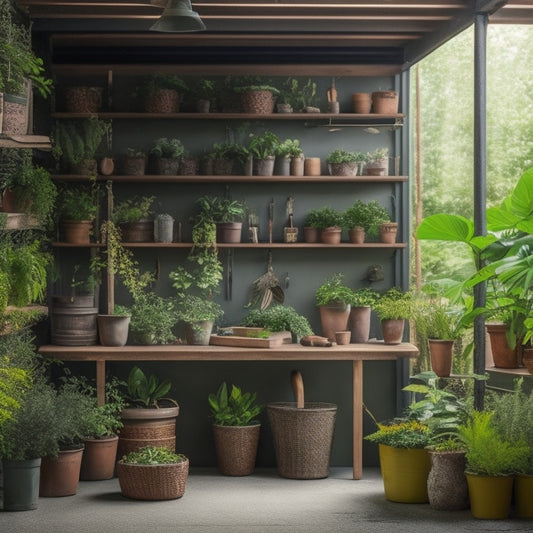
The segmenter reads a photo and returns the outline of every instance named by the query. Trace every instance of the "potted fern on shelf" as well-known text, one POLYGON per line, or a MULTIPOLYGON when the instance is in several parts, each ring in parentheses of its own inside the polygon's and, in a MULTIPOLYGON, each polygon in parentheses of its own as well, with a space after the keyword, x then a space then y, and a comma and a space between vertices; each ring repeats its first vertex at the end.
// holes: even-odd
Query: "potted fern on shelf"
POLYGON ((397 287, 392 287, 383 294, 374 305, 374 309, 381 322, 382 333, 385 344, 398 344, 402 342, 405 321, 411 317, 413 309, 413 301, 411 293, 403 291, 397 287))
POLYGON ((331 341, 335 341, 335 333, 348 330, 348 323, 353 295, 353 290, 343 284, 344 277, 341 273, 336 273, 322 283, 315 292, 315 302, 319 309, 322 332, 323 336, 327 337, 331 341))
POLYGON ((261 424, 256 418, 262 412, 262 407, 256 403, 256 393, 244 392, 233 384, 230 391, 226 382, 222 382, 215 394, 211 393, 208 397, 208 402, 214 422, 213 429, 217 462, 220 472, 225 475, 236 476, 250 475, 254 471, 261 424))

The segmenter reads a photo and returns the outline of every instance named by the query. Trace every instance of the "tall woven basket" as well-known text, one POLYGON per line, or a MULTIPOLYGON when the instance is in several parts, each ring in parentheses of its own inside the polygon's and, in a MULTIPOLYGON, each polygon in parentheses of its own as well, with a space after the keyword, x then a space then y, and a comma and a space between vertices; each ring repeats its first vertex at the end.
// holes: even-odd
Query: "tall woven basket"
POLYGON ((317 479, 329 477, 329 467, 337 408, 336 404, 315 402, 303 402, 303 383, 299 372, 292 376, 298 402, 272 403, 267 405, 267 412, 272 431, 278 472, 280 476, 295 479, 317 479))

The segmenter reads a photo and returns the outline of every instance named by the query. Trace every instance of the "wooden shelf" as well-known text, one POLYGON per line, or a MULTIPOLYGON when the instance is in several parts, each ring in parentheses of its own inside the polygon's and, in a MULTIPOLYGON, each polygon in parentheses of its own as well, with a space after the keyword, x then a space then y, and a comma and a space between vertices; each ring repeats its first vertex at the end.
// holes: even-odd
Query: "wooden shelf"
POLYGON ((366 123, 370 121, 378 121, 385 122, 390 125, 401 125, 405 115, 400 113, 386 115, 371 113, 367 114, 345 113, 280 113, 262 114, 240 113, 203 113, 187 112, 165 113, 129 112, 109 111, 95 113, 52 112, 51 117, 58 119, 75 119, 97 117, 101 119, 138 119, 207 120, 262 120, 309 121, 332 120, 338 121, 348 121, 366 123))
MULTIPOLYGON (((239 243, 217 243, 217 248, 272 249, 270 248, 283 249, 331 249, 342 248, 347 249, 351 248, 392 249, 404 249, 407 243, 400 243, 386 244, 378 242, 372 242, 360 244, 355 244, 347 242, 343 242, 334 245, 319 243, 311 243, 301 242, 293 243, 275 242, 271 243, 265 242, 258 243, 243 242, 239 243)), ((188 242, 174 242, 170 243, 152 242, 142 242, 130 243, 126 242, 122 245, 127 248, 192 248, 192 243, 188 242)), ((78 244, 74 244, 63 242, 53 242, 51 246, 59 248, 76 248, 99 247, 104 247, 105 245, 101 243, 78 244)))
MULTIPOLYGON (((223 183, 231 182, 256 183, 292 182, 295 183, 328 183, 332 182, 343 183, 387 183, 404 182, 408 181, 408 176, 371 176, 367 175, 355 176, 283 176, 279 175, 267 176, 251 176, 231 175, 227 176, 217 175, 144 175, 140 176, 124 175, 113 175, 107 176, 101 175, 97 175, 97 181, 106 181, 136 183, 223 183)), ((68 174, 57 174, 52 176, 52 179, 59 181, 78 182, 85 182, 89 180, 89 176, 68 174)))
POLYGON ((51 150, 51 146, 49 137, 36 135, 12 135, 0 134, 0 148, 9 148, 30 149, 51 150))
MULTIPOLYGON (((30 214, 20 213, 5 213, 7 216, 5 226, 0 228, 4 230, 19 230, 42 229, 41 222, 38 216, 30 214)), ((0 213, 0 220, 3 214, 0 213)))

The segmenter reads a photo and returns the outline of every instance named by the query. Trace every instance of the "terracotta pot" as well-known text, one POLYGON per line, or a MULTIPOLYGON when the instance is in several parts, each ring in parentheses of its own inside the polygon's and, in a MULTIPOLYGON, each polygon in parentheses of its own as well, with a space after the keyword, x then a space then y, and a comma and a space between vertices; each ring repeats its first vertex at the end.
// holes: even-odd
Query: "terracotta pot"
POLYGON ((382 243, 387 244, 392 244, 396 243, 398 227, 398 222, 392 222, 390 223, 385 223, 380 226, 380 238, 382 243))
POLYGON ((427 482, 430 469, 430 461, 428 452, 424 449, 408 448, 396 448, 379 443, 379 452, 381 472, 383 479, 386 500, 403 503, 424 503, 428 502, 427 482))
POLYGON ((223 475, 234 476, 243 476, 252 474, 254 470, 255 466, 260 433, 260 424, 245 426, 224 426, 215 424, 213 427, 213 432, 218 468, 223 475))
POLYGON ((25 213, 29 210, 33 203, 33 199, 30 198, 22 199, 17 198, 17 191, 13 189, 4 189, 2 193, 2 211, 10 213, 25 213))
POLYGON ((71 450, 60 450, 57 458, 52 458, 48 456, 42 458, 41 465, 39 495, 41 497, 59 497, 68 496, 76 494, 78 486, 83 452, 83 446, 82 448, 71 450))
POLYGON ((341 331, 335 332, 335 342, 339 345, 346 345, 350 343, 351 333, 351 331, 346 330, 348 331, 341 331))
POLYGON ((100 174, 105 175, 112 175, 114 171, 114 159, 110 157, 103 157, 99 162, 99 166, 98 164, 100 174))
POLYGON ((385 344, 400 344, 402 341, 405 324, 405 319, 387 319, 385 320, 381 320, 381 324, 383 339, 385 344))
POLYGON ((93 221, 91 220, 78 221, 74 220, 63 220, 62 223, 64 243, 65 242, 72 244, 89 244, 93 226, 93 221))
POLYGON ((506 519, 509 515, 512 495, 513 481, 513 476, 483 476, 466 473, 467 483, 468 483, 470 504, 472 513, 475 518, 484 519, 506 519))
POLYGON ((486 323, 486 330, 489 336, 493 360, 495 367, 500 368, 518 368, 518 344, 514 349, 510 348, 506 338, 506 334, 507 326, 502 323, 486 323))
POLYGON ((533 374, 533 348, 523 349, 523 354, 522 358, 524 366, 525 366, 530 374, 533 374))
POLYGON ((304 158, 304 175, 309 176, 321 176, 321 162, 320 158, 304 158))
POLYGON ((96 439, 84 439, 84 445, 85 445, 82 458, 80 474, 80 480, 86 481, 111 479, 114 475, 115 466, 118 443, 118 436, 113 436, 109 437, 96 439))
POLYGON ((242 227, 242 222, 234 222, 232 223, 216 223, 216 241, 220 243, 241 243, 242 227))
POLYGON ((358 165, 359 166, 357 162, 351 162, 349 163, 328 163, 328 170, 330 175, 335 176, 357 176, 358 165))
POLYGON ((352 306, 351 309, 349 319, 349 328, 351 332, 351 343, 364 343, 368 342, 370 333, 371 313, 371 306, 352 306))
POLYGON ((371 111, 372 101, 372 97, 370 93, 353 93, 352 98, 354 113, 365 114, 369 114, 371 111))
POLYGON ((372 100, 373 112, 379 114, 398 114, 398 93, 395 91, 376 91, 372 93, 372 100))
POLYGON ((187 344, 194 345, 209 345, 210 339, 211 334, 213 326, 213 321, 198 321, 200 322, 188 323, 185 324, 185 335, 187 344))
POLYGON ((350 312, 350 305, 339 304, 341 305, 333 305, 319 306, 319 310, 321 323, 322 335, 334 343, 335 340, 335 333, 339 331, 344 331, 348 329, 348 323, 350 312))
POLYGON ((389 161, 388 157, 387 157, 380 160, 369 162, 365 165, 365 171, 366 175, 377 176, 383 176, 387 175, 389 167, 389 161))
POLYGON ((363 228, 359 226, 353 228, 348 231, 350 242, 354 244, 363 244, 365 240, 365 232, 364 228, 363 228))
POLYGON ((431 469, 428 476, 427 485, 429 502, 431 507, 435 509, 449 511, 467 509, 469 505, 468 486, 465 475, 465 451, 437 451, 429 450, 431 465, 431 469))
POLYGON ((119 224, 122 234, 122 240, 125 242, 152 242, 153 240, 154 225, 153 220, 144 219, 136 222, 124 223, 119 224))
POLYGON ((304 227, 304 241, 308 243, 317 243, 319 240, 319 232, 318 228, 312 227, 304 227))
POLYGON ((320 233, 321 237, 321 242, 325 244, 338 244, 341 242, 342 232, 342 227, 336 227, 323 228, 320 233))
POLYGON ((129 316, 113 315, 97 314, 98 333, 100 342, 103 346, 124 346, 127 342, 131 317, 129 316))
POLYGON ((432 370, 440 377, 449 377, 451 372, 452 366, 454 340, 428 339, 432 370))
POLYGON ((179 414, 179 407, 176 405, 171 407, 149 408, 126 408, 121 411, 121 419, 123 426, 119 434, 117 457, 121 458, 126 454, 133 451, 137 451, 144 446, 151 446, 164 447, 174 452, 175 450, 176 432, 176 419, 179 414))
POLYGON ((144 105, 145 111, 149 113, 175 113, 179 111, 179 94, 176 90, 170 89, 158 89, 148 94, 145 100, 144 105))

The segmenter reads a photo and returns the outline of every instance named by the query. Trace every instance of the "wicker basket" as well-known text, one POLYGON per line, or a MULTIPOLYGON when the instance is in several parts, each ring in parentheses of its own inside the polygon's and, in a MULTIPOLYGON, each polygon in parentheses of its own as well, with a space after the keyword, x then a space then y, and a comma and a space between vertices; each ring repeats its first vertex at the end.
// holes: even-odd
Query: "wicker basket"
POLYGON ((189 469, 189 461, 187 459, 179 463, 156 465, 146 465, 128 464, 121 461, 117 462, 117 473, 122 494, 126 497, 139 500, 165 500, 176 499, 182 497, 184 493, 189 469))
POLYGON ((265 90, 244 90, 241 96, 241 103, 244 113, 255 114, 270 114, 273 112, 275 100, 271 91, 265 90))
POLYGON ((296 403, 273 403, 267 405, 268 416, 272 429, 278 472, 283 477, 297 479, 316 479, 329 477, 329 465, 337 407, 335 404, 306 402, 303 408, 297 408, 296 403))
POLYGON ((121 458, 128 453, 137 451, 146 446, 164 447, 175 453, 176 445, 176 437, 171 437, 148 439, 143 438, 137 439, 131 439, 120 437, 119 440, 117 452, 117 457, 121 458))
POLYGON ((220 471, 223 475, 236 476, 243 476, 252 474, 254 470, 255 466, 260 433, 260 424, 248 426, 224 426, 214 424, 213 430, 217 463, 220 471))

